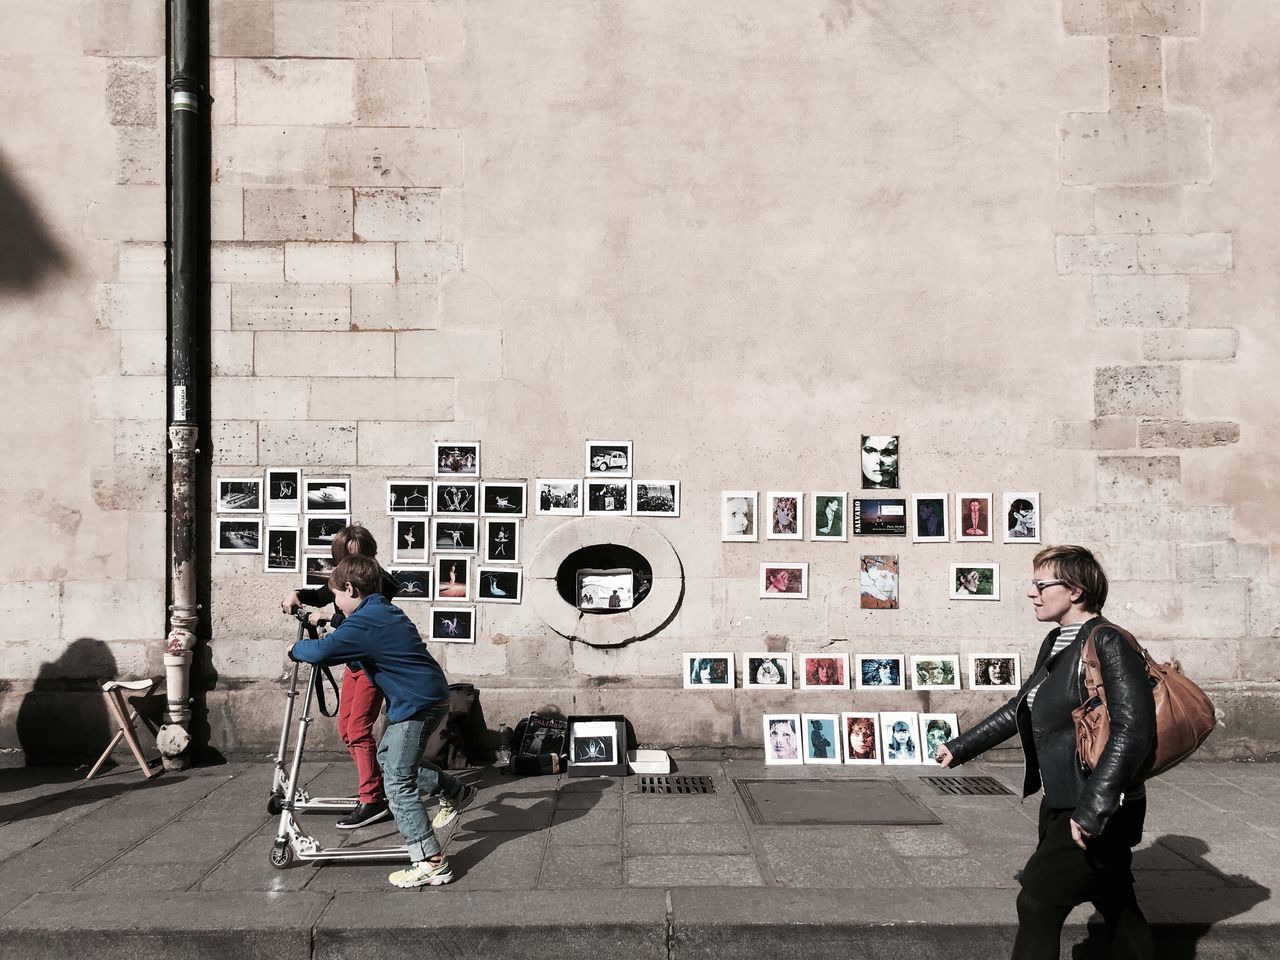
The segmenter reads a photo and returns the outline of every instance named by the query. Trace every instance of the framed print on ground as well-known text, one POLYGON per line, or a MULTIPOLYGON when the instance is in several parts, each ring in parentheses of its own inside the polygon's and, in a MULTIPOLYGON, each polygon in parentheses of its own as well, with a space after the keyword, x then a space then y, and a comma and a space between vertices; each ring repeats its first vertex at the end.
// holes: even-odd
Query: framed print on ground
POLYGON ((772 599, 808 599, 808 563, 762 562, 759 568, 759 593, 761 598, 772 599))
POLYGON ((309 586, 322 586, 327 585, 329 578, 336 566, 332 559, 329 555, 307 555, 304 557, 305 583, 309 586))
POLYGON ((519 562, 519 520, 491 519, 484 520, 484 559, 486 563, 506 563, 513 564, 519 562))
POLYGON ((307 514, 350 514, 350 482, 348 478, 330 477, 306 478, 303 485, 304 509, 307 514))
POLYGON ((856 654, 856 686, 858 690, 898 691, 906 689, 903 667, 904 656, 899 655, 876 654, 856 654))
POLYGON ((393 539, 392 562, 398 564, 403 563, 426 562, 429 551, 428 543, 429 523, 427 519, 410 519, 397 517, 393 521, 393 539))
POLYGON ((585 446, 584 475, 591 478, 606 477, 631 478, 632 474, 632 441, 609 441, 587 440, 585 446))
POLYGON ((430 480, 388 480, 387 485, 387 513, 392 516, 429 516, 432 511, 433 484, 430 480))
POLYGON ((863 489, 897 489, 899 485, 899 437, 895 435, 861 435, 860 460, 863 489))
POLYGON ((301 471, 296 469, 267 469, 266 474, 266 510, 270 513, 301 514, 301 471))
POLYGON ((743 688, 790 688, 792 684, 792 673, 791 654, 765 651, 747 653, 743 655, 743 663, 742 684, 743 688))
POLYGON ((987 653, 976 653, 969 656, 969 689, 989 691, 1016 691, 1021 687, 1020 664, 1019 657, 1015 654, 987 653))
POLYGON ((878 712, 843 712, 841 716, 844 739, 845 764, 880 764, 882 760, 878 723, 878 712))
POLYGON ((301 571, 301 554, 300 531, 296 526, 278 528, 268 527, 266 534, 266 548, 264 558, 264 571, 268 573, 297 573, 301 571))
POLYGON ((480 444, 476 441, 434 441, 434 453, 437 477, 480 477, 480 444))
POLYGON ((234 517, 230 518, 218 517, 216 521, 215 546, 215 553, 230 554, 256 554, 262 552, 262 518, 234 517))
POLYGON ((683 668, 683 685, 685 689, 709 690, 720 689, 734 689, 734 658, 732 653, 718 652, 709 653, 685 653, 682 658, 683 668))
POLYGON ((619 716, 603 716, 593 717, 573 716, 568 719, 568 775, 573 776, 626 776, 628 772, 626 754, 627 745, 626 720, 619 716))
POLYGON ((305 533, 305 545, 308 550, 329 549, 338 533, 350 523, 349 515, 332 515, 322 514, 318 516, 306 516, 304 525, 305 533))
POLYGON ((431 611, 431 630, 430 639, 447 642, 475 643, 475 611, 474 607, 432 606, 431 611))
POLYGON ((885 764, 918 764, 922 762, 918 717, 915 712, 880 712, 879 719, 885 764))
POLYGON ((807 653, 801 655, 799 669, 800 689, 850 689, 848 673, 847 655, 843 653, 836 654, 825 653, 807 653))
POLYGON ((680 482, 674 480, 642 481, 636 480, 634 484, 634 501, 633 516, 678 517, 680 512, 680 482))
POLYGON ((910 656, 910 673, 912 680, 912 689, 921 690, 960 690, 960 667, 958 655, 927 654, 910 656))
POLYGON ((721 542, 754 542, 758 540, 757 523, 757 491, 733 490, 721 492, 721 542))
POLYGON ((848 502, 848 493, 844 491, 816 491, 811 494, 811 528, 810 539, 814 541, 848 541, 846 521, 848 502))
POLYGON ((478 521, 474 519, 464 519, 448 517, 438 517, 431 520, 431 536, 433 548, 438 551, 449 551, 473 553, 478 552, 478 521))
POLYGON ((922 762, 936 761, 938 748, 959 734, 956 713, 920 713, 921 732, 923 743, 923 755, 922 762))
POLYGON ((217 478, 217 498, 216 513, 261 513, 263 509, 262 493, 263 489, 263 479, 258 477, 250 478, 217 478))
POLYGON ((437 515, 474 516, 478 515, 478 496, 479 484, 474 482, 439 480, 434 485, 434 511, 437 515))
POLYGON ((912 498, 913 531, 912 538, 916 543, 949 542, 948 511, 948 494, 944 492, 914 494, 912 498))
POLYGON ((404 566, 394 566, 387 572, 398 583, 398 591, 394 599, 398 601, 428 601, 433 598, 432 583, 432 569, 427 566, 416 567, 404 566))
POLYGON ((522 602, 523 573, 519 567, 477 566, 476 585, 476 602, 484 602, 518 604, 522 602))
POLYGON ((768 491, 766 495, 766 514, 767 520, 766 539, 782 540, 803 538, 803 493, 798 491, 768 491))
POLYGON ((765 761, 766 765, 799 765, 803 763, 801 751, 800 714, 764 714, 762 720, 765 761))
POLYGON ((853 532, 855 536, 905 536, 907 532, 906 513, 906 501, 902 499, 872 499, 858 498, 853 500, 853 532))
POLYGON ((960 563, 952 562, 950 566, 950 582, 951 588, 950 599, 965 600, 1000 600, 1000 591, 999 564, 991 563, 960 563))
POLYGON ((581 493, 582 483, 581 479, 544 479, 540 478, 535 481, 535 512, 540 515, 580 516, 583 510, 581 493))
POLYGON ((1005 492, 1003 496, 1003 514, 1005 518, 1004 543, 1040 543, 1040 498, 1038 492, 1005 492))
POLYGON ((481 516, 497 516, 522 518, 526 516, 526 494, 527 484, 522 481, 481 481, 481 516))
POLYGON ((991 510, 991 493, 956 493, 955 498, 956 509, 955 526, 955 538, 957 542, 974 541, 992 541, 991 510))
POLYGON ((861 555, 859 569, 860 609, 899 609, 899 559, 897 555, 861 555))
POLYGON ((470 571, 473 558, 465 555, 451 554, 449 555, 437 555, 434 566, 436 572, 435 581, 435 592, 437 600, 458 600, 470 598, 470 571))
POLYGON ((837 765, 842 762, 839 729, 839 718, 837 714, 810 714, 806 713, 801 715, 803 762, 807 764, 832 764, 837 765))
POLYGON ((629 516, 631 512, 631 491, 630 480, 598 480, 586 479, 585 484, 585 505, 584 514, 588 516, 629 516))

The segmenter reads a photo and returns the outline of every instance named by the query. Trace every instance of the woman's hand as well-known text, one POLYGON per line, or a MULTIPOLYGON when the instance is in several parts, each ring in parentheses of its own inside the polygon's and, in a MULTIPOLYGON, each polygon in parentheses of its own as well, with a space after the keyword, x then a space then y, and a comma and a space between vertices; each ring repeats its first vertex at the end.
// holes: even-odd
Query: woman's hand
POLYGON ((300 606, 300 600, 296 592, 290 592, 281 602, 282 612, 286 614, 292 614, 297 607, 300 606))
POLYGON ((1073 819, 1070 822, 1072 838, 1073 842, 1082 850, 1087 850, 1086 841, 1094 836, 1086 831, 1073 819))
POLYGON ((953 763, 953 757, 951 753, 945 745, 939 747, 936 753, 936 760, 938 764, 945 768, 950 768, 953 763))

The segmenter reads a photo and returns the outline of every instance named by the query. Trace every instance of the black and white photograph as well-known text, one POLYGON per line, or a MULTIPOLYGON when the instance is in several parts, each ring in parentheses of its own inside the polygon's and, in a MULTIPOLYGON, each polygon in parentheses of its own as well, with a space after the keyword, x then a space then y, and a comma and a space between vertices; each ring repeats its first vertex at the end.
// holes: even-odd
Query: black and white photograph
POLYGON ((582 479, 550 479, 538 478, 535 482, 535 512, 539 515, 579 516, 583 513, 581 490, 582 492, 582 479))
POLYGON ((856 498, 853 502, 853 535, 858 536, 903 536, 907 535, 906 501, 902 499, 868 499, 856 498))
POLYGON ((885 764, 917 764, 923 763, 917 712, 879 712, 879 719, 885 764))
POLYGON ((299 573, 301 568, 300 531, 295 527, 268 527, 266 534, 266 548, 264 554, 264 571, 268 573, 299 573))
POLYGON ((586 489, 586 498, 585 515, 626 516, 631 514, 631 483, 625 480, 595 480, 587 479, 585 483, 586 489))
POLYGON ((922 713, 919 718, 924 751, 923 762, 936 762, 938 750, 941 746, 959 734, 957 716, 953 713, 922 713))
POLYGON ((895 610, 899 608, 899 555, 876 554, 878 555, 861 555, 859 559, 860 570, 859 575, 860 609, 878 609, 895 610))
POLYGON ((434 484, 434 511, 437 516, 445 515, 462 516, 477 516, 479 509, 478 496, 479 486, 478 482, 439 480, 434 484))
POLYGON ((215 552, 227 554, 256 554, 262 551, 262 522, 261 518, 218 517, 216 521, 215 552))
POLYGON ((523 574, 521 568, 478 565, 476 573, 476 600, 484 602, 517 604, 522 602, 522 594, 523 574))
POLYGON ((841 716, 845 764, 869 764, 878 765, 883 761, 879 735, 878 712, 843 712, 841 716))
POLYGON ((803 519, 803 493, 796 491, 768 491, 766 495, 765 504, 767 524, 766 529, 766 539, 775 540, 802 539, 804 526, 803 519))
POLYGON ((269 468, 266 472, 266 509, 268 513, 301 514, 301 471, 296 469, 279 469, 269 468))
POLYGON ((261 513, 263 509, 262 493, 263 483, 262 478, 219 478, 217 484, 217 513, 261 513))
POLYGON ((792 661, 790 652, 750 652, 743 655, 742 687, 749 688, 789 689, 792 685, 792 661))
POLYGON ((619 750, 626 746, 618 741, 618 725, 612 721, 592 721, 580 720, 573 723, 570 728, 569 751, 570 763, 576 766, 594 766, 599 767, 612 766, 618 763, 620 757, 619 750))
POLYGON ((988 542, 993 540, 991 509, 992 498, 990 493, 967 493, 956 493, 955 500, 956 511, 955 524, 955 538, 957 542, 988 542))
POLYGON ((434 641, 469 643, 475 643, 475 607, 439 606, 431 607, 430 618, 430 639, 434 641))
POLYGON ((434 447, 437 477, 480 477, 480 442, 436 441, 434 447))
POLYGON ((392 516, 428 516, 432 513, 433 493, 433 481, 420 479, 410 480, 392 480, 387 482, 387 513, 392 516))
POLYGON ((519 562, 520 539, 520 524, 518 520, 485 519, 484 524, 484 559, 486 563, 503 564, 515 564, 519 562))
POLYGON ((1023 492, 1005 492, 1003 496, 1003 513, 1005 517, 1005 525, 1003 543, 1040 543, 1040 501, 1039 492, 1023 492))
POLYGON ((811 525, 810 539, 816 541, 847 541, 848 537, 847 525, 848 495, 846 491, 816 491, 811 494, 811 509, 810 513, 811 525))
POLYGON ((763 728, 764 756, 766 765, 799 765, 803 763, 799 714, 764 714, 762 718, 763 728))
POLYGON ((813 714, 803 713, 801 717, 803 759, 805 764, 842 764, 842 759, 839 727, 840 717, 836 714, 813 714))
POLYGON ((896 691, 905 690, 905 680, 903 668, 904 657, 900 655, 882 654, 856 654, 856 688, 860 690, 896 691))
POLYGON ((611 441, 587 440, 585 446, 585 461, 584 474, 588 477, 601 477, 605 476, 627 478, 632 477, 632 441, 611 441))
POLYGON ((393 520, 393 539, 392 562, 397 564, 410 563, 424 563, 429 555, 429 521, 425 519, 402 518, 398 517, 393 520))
POLYGON ((431 520, 432 544, 435 551, 449 551, 473 553, 478 551, 478 521, 475 519, 437 518, 431 520))
POLYGON ((482 481, 481 486, 481 515, 521 518, 526 517, 526 496, 527 484, 522 481, 482 481))
POLYGON ((949 542, 948 511, 949 496, 944 491, 912 495, 912 514, 913 518, 912 535, 913 542, 922 543, 949 542))
POLYGON ((680 482, 672 480, 648 481, 636 480, 634 484, 634 504, 633 515, 638 516, 667 517, 678 517, 680 513, 680 482))
POLYGON ((703 690, 734 688, 734 658, 732 653, 720 652, 706 652, 702 653, 684 653, 682 659, 683 688, 703 690))
POLYGON ((998 601, 1000 597, 1000 585, 999 564, 991 563, 960 563, 952 562, 950 566, 950 599, 963 600, 998 601))
POLYGON ((912 655, 910 659, 910 673, 912 680, 912 688, 919 690, 959 690, 961 677, 959 656, 950 654, 926 654, 924 655, 912 655))
POLYGON ((582 611, 615 611, 631 609, 634 601, 634 574, 632 570, 619 568, 607 570, 578 570, 576 580, 578 599, 578 609, 582 611))
POLYGON ((860 460, 863 489, 897 489, 899 485, 899 437, 888 435, 867 436, 863 434, 860 450, 860 460))
POLYGON ((800 680, 800 689, 850 689, 847 653, 801 653, 798 673, 800 680))
POLYGON ((1017 654, 987 653, 976 653, 969 656, 969 689, 974 690, 999 691, 1015 691, 1021 688, 1020 663, 1017 654))
POLYGON ((755 542, 759 540, 756 520, 758 495, 756 490, 730 490, 721 492, 721 542, 755 542))
POLYGON ((305 571, 305 582, 307 586, 322 586, 327 585, 330 577, 336 566, 332 559, 329 555, 304 555, 305 571))
POLYGON ((304 483, 304 503, 306 514, 346 514, 350 512, 350 481, 346 478, 331 478, 305 478, 304 483))
POLYGON ((393 566, 388 572, 398 585, 395 601, 428 601, 433 599, 432 582, 433 571, 428 566, 393 566))
POLYGON ((350 517, 345 515, 337 516, 322 515, 305 517, 305 546, 307 550, 330 549, 335 536, 345 527, 349 525, 350 517))
POLYGON ((808 598, 808 563, 763 562, 759 566, 759 578, 758 582, 759 596, 764 599, 788 599, 803 600, 808 598))
POLYGON ((470 574, 473 558, 463 554, 453 554, 449 555, 436 555, 434 566, 436 572, 435 585, 435 595, 438 600, 461 600, 470 598, 470 574))

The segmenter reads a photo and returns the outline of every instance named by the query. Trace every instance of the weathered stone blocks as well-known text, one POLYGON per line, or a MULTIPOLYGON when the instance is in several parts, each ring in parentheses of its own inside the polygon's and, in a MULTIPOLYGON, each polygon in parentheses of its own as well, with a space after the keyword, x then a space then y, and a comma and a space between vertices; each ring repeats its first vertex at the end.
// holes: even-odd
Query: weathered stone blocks
POLYGON ((216 419, 210 423, 210 439, 213 463, 221 465, 230 464, 248 464, 253 465, 258 463, 258 437, 257 422, 251 421, 216 419))
POLYGON ((167 306, 168 300, 166 286, 162 283, 105 283, 98 286, 96 300, 96 323, 99 328, 121 330, 167 330, 167 306))
POLYGON ((363 189, 355 191, 355 237, 363 241, 434 241, 439 239, 441 232, 440 191, 432 189, 363 189))
POLYGON ((355 120, 358 126, 389 127, 408 127, 427 125, 429 105, 428 84, 424 62, 416 60, 362 60, 357 62, 355 120))
POLYGON ((1163 102, 1161 40, 1155 36, 1111 36, 1108 41, 1108 53, 1110 72, 1110 109, 1117 112, 1131 112, 1160 109, 1163 102))
POLYGON ((1096 368, 1094 386, 1095 407, 1098 416, 1122 415, 1159 417, 1176 415, 1181 409, 1181 370, 1172 366, 1135 366, 1102 367, 1096 368))
POLYGON ((452 419, 453 379, 326 377, 310 377, 306 418, 320 420, 341 418, 357 411, 362 420, 379 421, 411 421, 452 419))
POLYGON ((1238 442, 1240 438, 1240 427, 1238 423, 1227 421, 1213 421, 1197 422, 1181 420, 1144 420, 1138 425, 1139 445, 1144 448, 1184 448, 1222 446, 1238 442))
POLYGON ((437 283, 460 271, 463 265, 462 250, 456 243, 431 241, 422 243, 402 242, 395 244, 397 274, 401 279, 411 283, 437 283))
POLYGON ((355 65, 349 60, 297 59, 275 59, 271 60, 239 60, 236 67, 236 91, 237 123, 242 124, 289 125, 332 125, 353 123, 355 116, 355 65))
POLYGON ((308 284, 286 283, 254 284, 245 283, 232 286, 230 303, 230 324, 234 329, 251 330, 307 331, 348 330, 351 318, 350 288, 343 284, 308 284))
POLYGON ((270 57, 274 51, 274 5, 256 0, 220 0, 210 5, 210 52, 212 56, 233 58, 270 57))
POLYGON ((395 334, 375 332, 316 333, 312 332, 261 332, 256 334, 255 355, 255 370, 258 376, 294 377, 303 372, 309 377, 389 377, 395 375, 395 334))
POLYGON ((162 108, 160 96, 160 63, 153 59, 122 59, 110 61, 107 72, 106 96, 108 119, 113 125, 122 126, 127 125, 155 128, 162 108))
POLYGON ((82 48, 86 54, 93 56, 138 57, 163 55, 165 36, 165 6, 146 0, 82 0, 80 8, 80 27, 82 48))
MULTIPOLYGON (((423 423, 434 418, 423 415, 416 422, 363 420, 358 423, 356 462, 362 466, 386 466, 410 469, 421 466, 429 471, 434 462, 433 437, 423 423)), ((441 421, 453 420, 451 406, 449 412, 434 419, 441 421)), ((526 583, 525 603, 529 602, 526 583)))
POLYGON ((230 377, 216 376, 211 380, 211 409, 214 417, 225 420, 292 419, 306 420, 308 384, 304 376, 291 377, 281 376, 230 377))
POLYGON ((244 235, 246 240, 302 240, 329 241, 348 240, 352 239, 353 199, 351 190, 320 187, 296 188, 263 188, 244 189, 244 235))
POLYGON ((165 375, 168 355, 167 346, 167 331, 159 329, 121 330, 119 335, 120 343, 120 373, 126 376, 165 375))
POLYGON ((1183 326, 1187 323, 1189 314, 1189 284, 1184 276, 1095 276, 1091 282, 1096 323, 1104 327, 1170 327, 1183 326))
POLYGON ((1098 502, 1127 503, 1180 502, 1182 498, 1181 469, 1180 460, 1175 456, 1159 457, 1099 457, 1096 471, 1097 495, 1098 502))
POLYGON ((1205 233, 1201 234, 1153 234, 1138 237, 1138 256, 1140 264, 1146 272, 1158 274, 1211 274, 1224 272, 1232 267, 1232 234, 1205 233))
POLYGON ((390 283, 396 279, 396 260, 395 245, 388 243, 286 243, 285 248, 285 276, 288 281, 303 283, 390 283))
POLYGON ((163 377, 123 376, 93 377, 90 381, 90 416, 94 419, 159 419, 165 416, 165 382, 163 377))
POLYGON ((392 56, 393 40, 392 4, 379 2, 354 2, 350 0, 278 0, 274 5, 274 32, 275 52, 278 56, 315 57, 383 58, 392 56))
POLYGON ((223 281, 235 283, 280 281, 284 279, 285 252, 277 245, 227 242, 213 243, 210 258, 210 279, 215 282, 223 281))
POLYGON ((1207 182, 1212 176, 1210 131, 1206 116, 1196 112, 1162 113, 1068 113, 1060 121, 1059 159, 1062 182, 1069 184, 1175 184, 1207 182))
POLYGON ((1061 274, 1132 274, 1138 272, 1136 237, 1128 234, 1106 235, 1060 235, 1056 237, 1057 270, 1061 274))
POLYGON ((214 141, 214 180, 221 183, 302 185, 325 183, 328 162, 327 132, 324 128, 300 126, 265 127, 264 126, 219 126, 214 141))
POLYGON ((1110 35, 1136 35, 1157 36, 1174 35, 1189 36, 1199 33, 1201 17, 1201 0, 1152 0, 1138 4, 1130 0, 1062 0, 1062 16, 1068 32, 1110 35))
POLYGON ((128 241, 163 241, 166 237, 166 200, 164 187, 156 185, 122 185, 109 188, 97 188, 87 205, 85 228, 87 236, 94 239, 128 241))
POLYGON ((1145 359, 1159 361, 1193 360, 1208 361, 1233 359, 1236 355, 1239 339, 1236 329, 1219 329, 1193 329, 1150 331, 1145 334, 1143 340, 1143 354, 1145 359))
POLYGON ((19 640, 26 641, 57 639, 60 635, 61 603, 61 583, 48 581, 0 583, 0 617, 6 625, 5 629, 10 642, 19 640))
POLYGON ((351 327, 358 330, 404 330, 437 328, 439 320, 439 293, 436 285, 400 282, 395 284, 357 284, 351 288, 351 327))
POLYGON ((248 377, 253 375, 254 338, 252 333, 215 330, 210 333, 210 371, 213 377, 248 377))
POLYGON ((165 586, 163 578, 136 580, 68 581, 63 584, 63 620, 62 635, 67 638, 90 638, 106 641, 160 638, 165 635, 165 586))
POLYGON ((460 185, 462 174, 461 132, 457 130, 381 128, 362 127, 329 129, 327 151, 322 151, 319 156, 328 158, 327 174, 330 184, 374 187, 397 186, 439 187, 460 185))
POLYGON ((352 422, 312 421, 272 421, 261 421, 258 427, 258 462, 269 464, 293 463, 297 464, 350 465, 356 463, 356 425, 352 422))

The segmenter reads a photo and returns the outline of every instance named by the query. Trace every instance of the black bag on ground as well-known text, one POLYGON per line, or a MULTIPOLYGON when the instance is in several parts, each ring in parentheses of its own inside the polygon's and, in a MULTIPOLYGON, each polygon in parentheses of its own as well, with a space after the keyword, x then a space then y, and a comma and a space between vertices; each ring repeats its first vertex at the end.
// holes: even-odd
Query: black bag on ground
POLYGON ((568 721, 562 718, 547 717, 533 713, 517 724, 513 733, 512 771, 519 774, 534 775, 559 773, 565 769, 567 761, 567 737, 568 721))
POLYGON ((450 703, 448 716, 430 735, 421 758, 443 769, 461 769, 470 766, 470 753, 478 751, 479 743, 469 743, 467 732, 479 710, 479 695, 473 684, 467 683, 450 684, 450 703))

